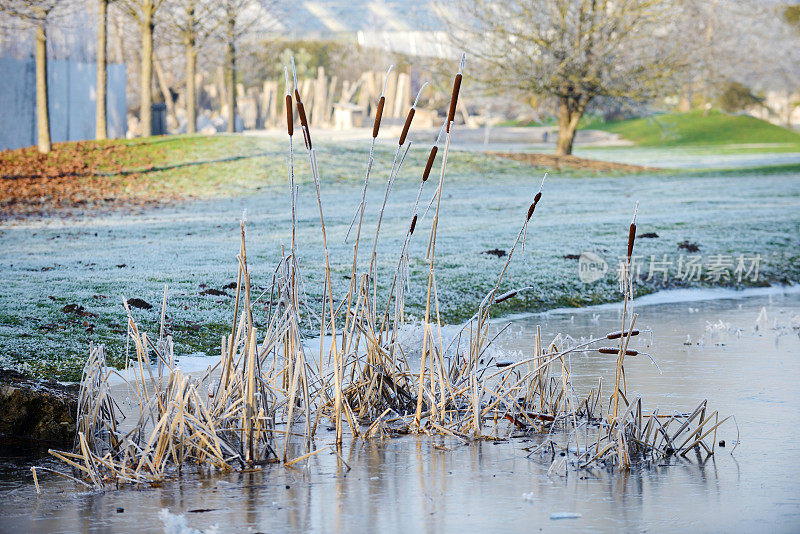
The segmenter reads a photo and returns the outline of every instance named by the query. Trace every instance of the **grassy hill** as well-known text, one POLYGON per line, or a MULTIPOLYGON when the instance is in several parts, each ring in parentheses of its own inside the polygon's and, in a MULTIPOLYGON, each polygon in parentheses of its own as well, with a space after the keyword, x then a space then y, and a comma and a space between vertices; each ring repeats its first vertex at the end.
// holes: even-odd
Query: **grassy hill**
POLYGON ((597 129, 619 134, 637 145, 644 146, 704 146, 754 144, 791 144, 800 146, 800 134, 787 129, 756 118, 744 115, 732 115, 717 111, 712 111, 707 114, 699 110, 686 113, 668 113, 655 115, 650 117, 607 122, 597 119, 588 120, 582 129, 597 129))

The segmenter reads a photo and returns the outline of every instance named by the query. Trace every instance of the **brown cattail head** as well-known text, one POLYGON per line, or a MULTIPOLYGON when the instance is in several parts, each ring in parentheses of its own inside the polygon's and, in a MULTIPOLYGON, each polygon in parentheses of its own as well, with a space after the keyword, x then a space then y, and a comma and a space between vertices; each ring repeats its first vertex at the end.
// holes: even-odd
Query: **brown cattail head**
POLYGON ((529 221, 533 214, 537 204, 541 197, 541 191, 540 191, 535 195, 534 200, 530 206, 528 211, 526 221, 529 221))
POLYGON ((415 112, 415 108, 412 107, 409 111, 404 125, 401 134, 399 141, 399 146, 404 144, 412 122, 415 112))
POLYGON ((622 337, 627 337, 630 333, 630 336, 637 336, 640 332, 637 330, 631 330, 630 332, 626 331, 619 331, 610 333, 606 335, 606 339, 618 339, 622 337))
POLYGON ((495 304, 500 303, 516 296, 518 292, 516 290, 512 290, 499 296, 495 298, 495 304))
POLYGON ((307 128, 308 126, 307 118, 305 112, 304 106, 300 96, 299 91, 295 88, 295 98, 297 105, 298 109, 298 113, 301 125, 307 128))
POLYGON ((295 98, 297 106, 298 114, 303 132, 304 140, 307 149, 311 150, 312 146, 308 122, 304 106, 299 94, 299 90, 295 89, 295 98))
POLYGON ((462 74, 458 73, 455 77, 451 97, 450 105, 448 113, 447 125, 446 127, 448 134, 450 131, 450 125, 454 120, 458 96, 459 94, 462 78, 462 74))
POLYGON ((293 135, 293 117, 292 102, 292 98, 290 94, 286 94, 285 98, 285 102, 287 121, 287 125, 288 135, 291 136, 293 135))
MULTIPOLYGON (((619 354, 620 350, 619 348, 603 347, 596 350, 602 354, 619 354)), ((625 355, 630 356, 635 356, 639 354, 638 350, 632 349, 625 350, 625 355)))
POLYGON ((383 112, 385 104, 385 96, 381 96, 378 103, 377 108, 375 119, 373 127, 373 132, 372 134, 373 138, 377 138, 379 130, 383 112))
POLYGON ((629 230, 628 245, 627 252, 627 256, 629 263, 632 256, 636 232, 636 223, 631 223, 629 230))
POLYGON ((410 235, 413 235, 417 221, 417 215, 415 214, 412 219, 409 232, 410 235))
POLYGON ((423 175, 422 180, 423 182, 427 181, 429 176, 436 156, 438 151, 438 147, 434 145, 431 150, 423 175))

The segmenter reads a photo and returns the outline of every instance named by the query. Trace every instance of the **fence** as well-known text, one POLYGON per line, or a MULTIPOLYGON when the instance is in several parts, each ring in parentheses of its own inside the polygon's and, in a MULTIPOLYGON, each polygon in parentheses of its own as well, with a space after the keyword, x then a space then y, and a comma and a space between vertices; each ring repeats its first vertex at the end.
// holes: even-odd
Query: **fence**
MULTIPOLYGON (((96 63, 82 63, 71 61, 48 61, 48 94, 51 140, 57 142, 91 139, 95 137, 96 96, 96 63)), ((35 64, 33 59, 0 58, 0 146, 1 150, 36 145, 36 115, 35 64)), ((126 133, 126 73, 124 64, 108 64, 107 100, 107 128, 109 138, 124 137, 126 133)))

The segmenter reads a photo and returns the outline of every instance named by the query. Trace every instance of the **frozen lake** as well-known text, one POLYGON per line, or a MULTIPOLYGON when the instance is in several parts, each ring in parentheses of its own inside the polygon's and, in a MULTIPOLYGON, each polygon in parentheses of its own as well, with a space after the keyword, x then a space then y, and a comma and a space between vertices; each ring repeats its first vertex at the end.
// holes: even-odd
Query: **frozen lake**
MULTIPOLYGON (((698 462, 692 454, 626 473, 593 469, 568 471, 567 475, 547 475, 552 459, 548 454, 527 455, 543 438, 537 435, 469 444, 450 439, 409 436, 381 441, 346 442, 343 453, 352 470, 346 473, 327 451, 293 467, 269 466, 262 471, 221 475, 190 475, 157 488, 112 490, 104 493, 78 493, 72 483, 41 473, 44 494, 37 498, 28 466, 50 464, 50 459, 3 458, 0 467, 0 525, 3 531, 38 532, 78 532, 161 531, 168 524, 204 530, 264 532, 282 531, 301 532, 461 532, 562 530, 619 531, 749 531, 796 532, 800 525, 800 430, 796 424, 800 409, 800 295, 795 291, 741 298, 685 301, 692 294, 676 294, 660 303, 637 306, 639 328, 652 328, 654 337, 640 336, 635 347, 653 354, 664 374, 642 356, 626 360, 629 393, 642 395, 648 410, 688 410, 707 398, 711 409, 736 416, 741 442, 732 454, 737 426, 727 423, 719 429, 717 439, 726 441, 707 462, 698 462), (569 513, 574 518, 555 520, 569 513)), ((517 317, 499 341, 509 357, 530 350, 536 325, 541 325, 545 340, 561 332, 577 338, 601 335, 619 329, 619 313, 614 305, 517 317)), ((595 382, 598 376, 613 380, 614 358, 593 353, 569 358, 576 389, 595 382)))

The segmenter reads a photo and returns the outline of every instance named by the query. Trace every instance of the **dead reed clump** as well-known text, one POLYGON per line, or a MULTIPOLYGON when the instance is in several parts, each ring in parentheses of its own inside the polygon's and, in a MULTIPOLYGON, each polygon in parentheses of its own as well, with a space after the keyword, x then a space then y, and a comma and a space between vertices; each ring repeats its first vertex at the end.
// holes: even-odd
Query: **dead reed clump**
MULTIPOLYGON (((415 113, 412 105, 401 135, 378 216, 370 258, 359 262, 365 208, 383 95, 379 102, 361 198, 350 228, 354 233, 351 282, 345 295, 333 295, 319 171, 299 91, 286 73, 286 103, 290 109, 293 91, 316 190, 324 255, 321 309, 310 315, 318 319, 318 335, 308 336, 302 331, 303 284, 295 237, 296 217, 292 111, 287 112, 289 194, 292 211, 292 242, 274 270, 264 328, 256 329, 251 294, 252 281, 246 253, 246 226, 243 220, 230 334, 221 339, 220 358, 202 374, 188 377, 176 364, 171 337, 164 335, 163 320, 167 304, 165 291, 160 335, 155 339, 139 331, 127 305, 128 327, 134 354, 122 382, 132 401, 122 408, 112 396, 112 378, 121 374, 107 368, 103 346, 92 347, 82 377, 75 452, 50 451, 74 470, 72 475, 58 473, 96 489, 113 483, 156 484, 190 466, 222 470, 249 468, 273 462, 294 465, 329 447, 337 456, 345 434, 352 438, 373 439, 411 432, 450 436, 467 441, 488 438, 488 424, 509 434, 522 432, 567 435, 567 443, 557 446, 567 453, 552 468, 571 465, 583 468, 602 465, 628 469, 633 463, 692 451, 713 455, 717 428, 728 419, 707 410, 705 400, 690 414, 646 413, 641 399, 627 399, 624 359, 641 355, 627 345, 636 335, 630 262, 635 236, 635 215, 629 231, 628 260, 622 271, 623 312, 621 330, 570 347, 560 335, 548 344, 537 330, 531 355, 514 362, 496 362, 488 351, 499 334, 489 331, 492 308, 530 288, 500 289, 518 246, 523 248, 528 225, 532 225, 544 182, 533 198, 495 284, 477 306, 477 310, 448 343, 443 340, 436 285, 436 243, 453 123, 464 63, 463 57, 454 81, 448 117, 429 155, 390 284, 378 285, 375 255, 383 211, 411 143, 406 140, 415 113), (400 342, 400 330, 405 323, 404 293, 410 283, 408 246, 423 222, 427 233, 426 299, 419 361, 410 361, 400 342), (602 381, 583 398, 576 398, 570 379, 569 355, 591 351, 616 357, 615 382, 608 398, 602 396, 602 381), (420 213, 421 196, 438 152, 442 151, 438 182, 425 212, 420 213), (335 442, 318 449, 313 442, 321 425, 335 428, 335 442), (579 428, 592 429, 592 439, 579 440, 579 428), (616 340, 616 347, 599 346, 616 340)), ((556 442, 550 439, 532 452, 556 450, 556 442)))

